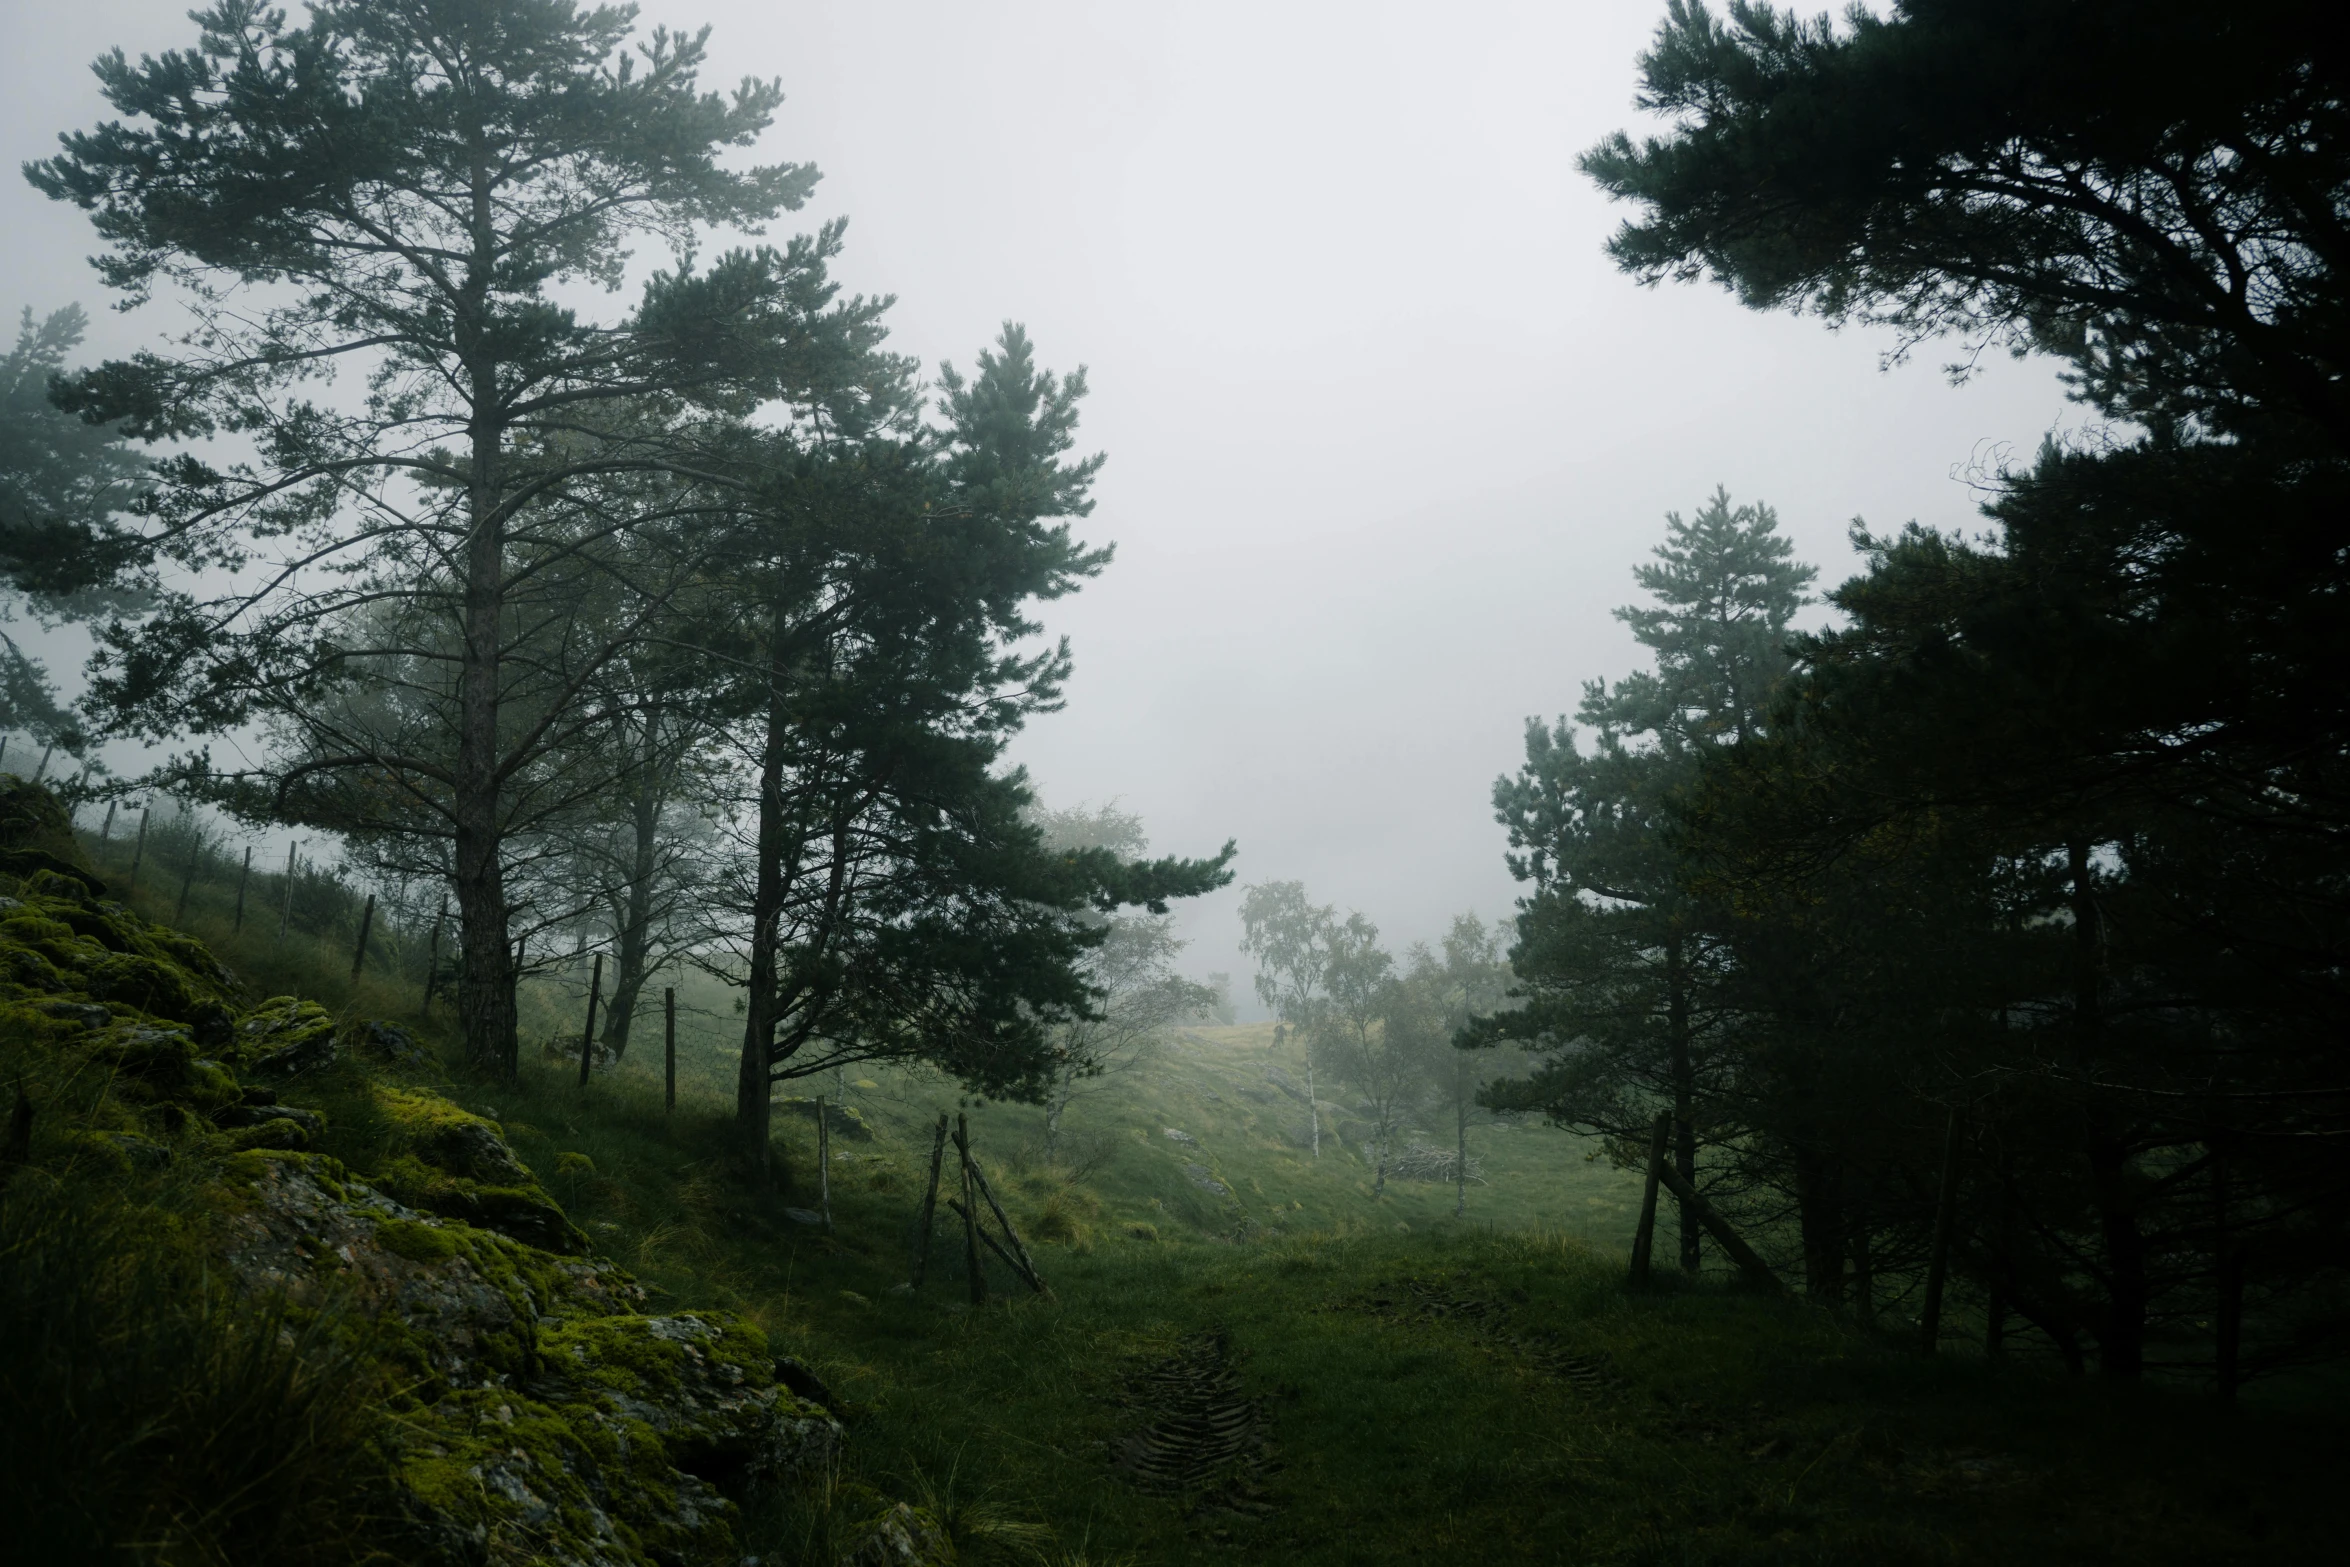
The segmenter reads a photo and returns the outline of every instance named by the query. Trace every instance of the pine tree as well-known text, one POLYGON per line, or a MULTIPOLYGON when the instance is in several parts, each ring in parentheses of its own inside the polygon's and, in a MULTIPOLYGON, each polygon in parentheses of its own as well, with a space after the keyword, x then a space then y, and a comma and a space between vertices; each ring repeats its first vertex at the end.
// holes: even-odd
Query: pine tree
MULTIPOLYGON (((725 96, 698 87, 708 38, 656 30, 631 52, 634 11, 545 0, 389 0, 317 4, 299 24, 256 0, 223 0, 198 15, 198 45, 134 64, 117 52, 97 62, 103 91, 125 119, 64 137, 61 153, 26 170, 37 188, 87 209, 110 248, 99 270, 131 299, 174 287, 198 315, 179 352, 104 365, 66 387, 67 405, 142 437, 252 437, 251 460, 221 467, 184 459, 156 509, 152 542, 189 562, 237 568, 281 547, 299 569, 261 572, 210 602, 179 595, 110 634, 96 690, 132 733, 220 732, 260 720, 298 725, 325 690, 374 673, 337 632, 362 606, 403 601, 419 634, 449 632, 449 744, 422 753, 306 747, 300 766, 384 774, 442 821, 461 920, 459 1008, 475 1065, 512 1072, 516 1023, 507 852, 514 778, 529 769, 546 730, 505 713, 517 610, 547 564, 613 524, 575 509, 572 490, 595 476, 693 465, 675 453, 684 411, 852 401, 872 351, 872 306, 832 306, 822 267, 839 233, 692 263, 696 235, 710 225, 754 228, 804 201, 817 176, 807 165, 728 166, 770 123, 780 88, 751 80, 725 96), (665 244, 677 257, 621 321, 586 318, 559 297, 578 285, 617 286, 633 239, 665 244), (307 401, 306 383, 344 369, 363 383, 361 396, 307 401), (633 423, 650 401, 670 412, 649 433, 633 423)), ((574 667, 541 695, 559 715, 593 670, 574 667)))
MULTIPOLYGON (((21 595, 48 617, 80 618, 118 605, 138 593, 146 555, 142 538, 125 520, 145 485, 146 466, 119 430, 71 416, 51 403, 48 389, 86 333, 86 315, 71 304, 39 319, 25 308, 13 348, 0 359, 0 622, 9 618, 9 597, 21 595)), ((60 702, 45 667, 0 631, 0 732, 27 731, 44 746, 79 754, 84 742, 82 725, 60 702)))
MULTIPOLYGON (((1655 664, 1616 683, 1589 682, 1577 716, 1594 731, 1592 750, 1585 754, 1571 724, 1528 725, 1526 766, 1494 787, 1497 816, 1510 832, 1512 874, 1529 884, 1510 961, 1527 1005, 1490 1023, 1481 1037, 1523 1041, 1541 1060, 1528 1077, 1491 1084, 1486 1100, 1499 1107, 1543 1110, 1558 1122, 1624 1139, 1639 1139, 1661 1102, 1673 1114, 1673 1158, 1684 1180, 1695 1186, 1700 1135, 1729 1138, 1739 1129, 1721 1115, 1732 1061, 1720 1038, 1724 1018, 1710 994, 1727 961, 1718 935, 1685 889, 1668 834, 1711 749, 1762 735, 1773 690, 1788 668, 1786 638, 1815 570, 1796 563, 1769 506, 1733 507, 1724 489, 1691 519, 1669 513, 1666 540, 1634 574, 1653 601, 1617 611, 1655 664)), ((1699 1230, 1694 1211, 1682 1205, 1679 1252, 1684 1269, 1698 1266, 1699 1230)))

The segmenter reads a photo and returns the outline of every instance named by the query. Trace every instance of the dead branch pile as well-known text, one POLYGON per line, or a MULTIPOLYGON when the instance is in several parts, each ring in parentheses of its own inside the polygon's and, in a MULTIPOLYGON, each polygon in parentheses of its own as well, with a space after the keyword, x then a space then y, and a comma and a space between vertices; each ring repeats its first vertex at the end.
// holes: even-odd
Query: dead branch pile
MULTIPOLYGON (((1456 1168, 1457 1150, 1412 1141, 1388 1160, 1388 1174, 1396 1179, 1450 1183, 1461 1175, 1456 1168)), ((1466 1158, 1465 1178, 1468 1183, 1485 1184, 1481 1174, 1481 1158, 1472 1154, 1466 1158)))

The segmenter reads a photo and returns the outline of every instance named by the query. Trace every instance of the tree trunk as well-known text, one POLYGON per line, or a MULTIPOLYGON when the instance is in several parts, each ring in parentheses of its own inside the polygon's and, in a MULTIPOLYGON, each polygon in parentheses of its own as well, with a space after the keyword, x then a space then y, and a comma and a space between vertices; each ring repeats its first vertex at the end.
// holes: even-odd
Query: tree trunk
POLYGON ((1458 1218, 1465 1216, 1466 1156, 1466 1142, 1467 1100, 1459 1091, 1458 1074, 1456 1073, 1456 1204, 1454 1216, 1458 1218))
POLYGON ((1844 1254, 1846 1247, 1846 1225, 1840 1178, 1830 1161, 1813 1149, 1798 1148, 1793 1161, 1800 1235, 1802 1241, 1807 1299, 1823 1305, 1841 1306, 1845 1294, 1844 1254))
POLYGON ((2240 1355, 2245 1253, 2234 1240, 2226 1157, 2222 1152, 2213 1159, 2215 1288, 2215 1389, 2222 1404, 2234 1404, 2240 1382, 2240 1355))
POLYGON ((2150 1296, 2147 1274, 2147 1250, 2130 1190, 2129 1151, 2118 1143, 2102 1140, 2089 1149, 2092 1194, 2098 1214, 2104 1254, 2104 1272, 2108 1299, 2097 1329, 2099 1375, 2128 1381, 2141 1377, 2144 1367, 2146 1319, 2150 1296))
POLYGON ((1315 1083, 1314 1060, 1311 1045, 1309 1041, 1305 1058, 1305 1065, 1307 1078, 1311 1145, 1313 1158, 1319 1159, 1320 1135, 1318 1105, 1318 1093, 1315 1083))
POLYGON ((648 975, 647 961, 658 858, 660 818, 666 792, 660 766, 660 713, 658 707, 646 714, 644 743, 639 765, 632 817, 633 851, 617 937, 614 986, 603 1038, 616 1064, 625 1054, 634 1015, 648 975))
POLYGON ((761 764, 745 1030, 738 1082, 738 1129, 754 1178, 763 1183, 768 1178, 772 1056, 778 973, 779 922, 785 889, 781 861, 784 829, 782 787, 788 717, 786 708, 785 613, 779 602, 772 619, 769 670, 770 689, 761 764))
MULTIPOLYGON (((1675 1125, 1673 1154, 1676 1170, 1687 1190, 1696 1190, 1695 1145, 1693 1121, 1694 1073, 1691 1055, 1689 1007, 1682 940, 1677 934, 1667 944, 1668 1031, 1675 1125)), ((1693 1274, 1699 1271, 1701 1225, 1692 1203, 1677 1198, 1679 1222, 1679 1259, 1683 1271, 1693 1274)))
POLYGON ((504 515, 498 494, 503 439, 490 414, 497 397, 494 368, 475 369, 476 417, 473 433, 458 705, 458 731, 452 795, 453 889, 459 906, 461 966, 457 1001, 468 1062, 476 1069, 510 1081, 516 1075, 518 1045, 514 963, 509 944, 510 911, 503 879, 499 727, 504 515))
MULTIPOLYGON (((2132 1153, 2118 1128, 2109 1125, 2093 1136, 2087 1149, 2092 1200, 2099 1218, 2107 1300, 2097 1331, 2099 1375, 2124 1380, 2139 1379, 2144 1369, 2146 1317, 2151 1293, 2147 1273, 2147 1248, 2139 1226, 2130 1168, 2132 1153)), ((2067 843, 2070 905, 2074 921, 2074 1027, 2082 1069, 2094 1070, 2102 1036, 2101 981, 2106 959, 2102 918, 2095 899, 2089 843, 2076 839, 2067 843)))

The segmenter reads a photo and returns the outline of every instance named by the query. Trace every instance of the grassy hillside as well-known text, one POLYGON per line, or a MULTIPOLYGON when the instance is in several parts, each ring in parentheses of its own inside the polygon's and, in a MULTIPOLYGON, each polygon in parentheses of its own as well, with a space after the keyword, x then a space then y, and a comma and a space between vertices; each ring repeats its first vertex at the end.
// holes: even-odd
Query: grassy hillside
MULTIPOLYGON (((1194 1030, 1069 1113, 1062 1160, 1043 1158, 1040 1113, 1014 1104, 965 1105, 982 1164, 1031 1242, 1052 1295, 1038 1299, 991 1263, 985 1304, 968 1302, 959 1233, 943 1210, 923 1291, 903 1289, 932 1124, 959 1103, 951 1083, 896 1073, 854 1078, 846 1094, 869 1136, 836 1136, 831 1235, 791 1216, 815 1204, 809 1118, 781 1118, 788 1191, 746 1191, 727 1162, 730 999, 716 988, 688 987, 677 1111, 662 1108, 657 1019, 620 1068, 578 1088, 574 1067, 527 1051, 521 1082, 490 1088, 438 1067, 447 1094, 492 1121, 596 1245, 644 1281, 656 1309, 733 1308, 821 1373, 848 1408, 846 1456, 829 1485, 756 1503, 748 1542, 765 1562, 831 1562, 872 1490, 929 1502, 972 1562, 2184 1562, 2331 1559, 2327 1492, 2339 1420, 2255 1407, 2222 1419, 2192 1391, 2101 1386, 1955 1355, 1931 1362, 1828 1312, 1742 1295, 1712 1278, 1635 1296, 1621 1282, 1636 1185, 1571 1137, 1534 1126, 1476 1129, 1486 1179, 1456 1221, 1451 1188, 1397 1183, 1373 1202, 1368 1168, 1335 1136, 1317 1161, 1300 1145, 1304 1108, 1266 1073, 1303 1074, 1264 1028, 1194 1030)), ((259 988, 302 988, 333 1007, 414 1022, 414 984, 347 981, 347 955, 274 948, 272 933, 234 935, 196 899, 190 923, 259 988)), ((327 1118, 319 1149, 363 1170, 389 1147, 368 1066, 347 1060, 300 1085, 327 1118)), ((543 1036, 571 1018, 575 998, 547 984, 526 1013, 543 1036)), ((422 1036, 453 1061, 446 1025, 422 1036)))

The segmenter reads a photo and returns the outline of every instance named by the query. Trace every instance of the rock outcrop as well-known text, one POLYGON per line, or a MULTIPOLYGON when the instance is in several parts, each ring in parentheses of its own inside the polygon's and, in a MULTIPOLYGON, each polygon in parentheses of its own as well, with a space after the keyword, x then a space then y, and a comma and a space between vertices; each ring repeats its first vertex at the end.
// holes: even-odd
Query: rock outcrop
POLYGON ((350 1390, 377 1418, 368 1473, 351 1477, 405 1537, 383 1543, 392 1558, 443 1567, 529 1562, 554 1567, 682 1567, 738 1561, 736 1493, 747 1484, 822 1469, 836 1452, 841 1427, 821 1405, 790 1390, 758 1329, 723 1312, 647 1313, 644 1292, 616 1264, 588 1255, 587 1241, 491 1122, 437 1093, 406 1034, 287 996, 254 1002, 202 945, 107 900, 45 792, 0 779, 0 924, 0 1068, 48 1118, 38 1155, 10 1139, 9 1165, 49 1163, 51 1180, 120 1185, 125 1203, 166 1179, 191 1218, 176 1229, 257 1305, 331 1327, 366 1372, 350 1390), (344 1106, 356 1091, 376 1128, 367 1169, 330 1157, 331 1118, 294 1100, 330 1070, 344 1106))

